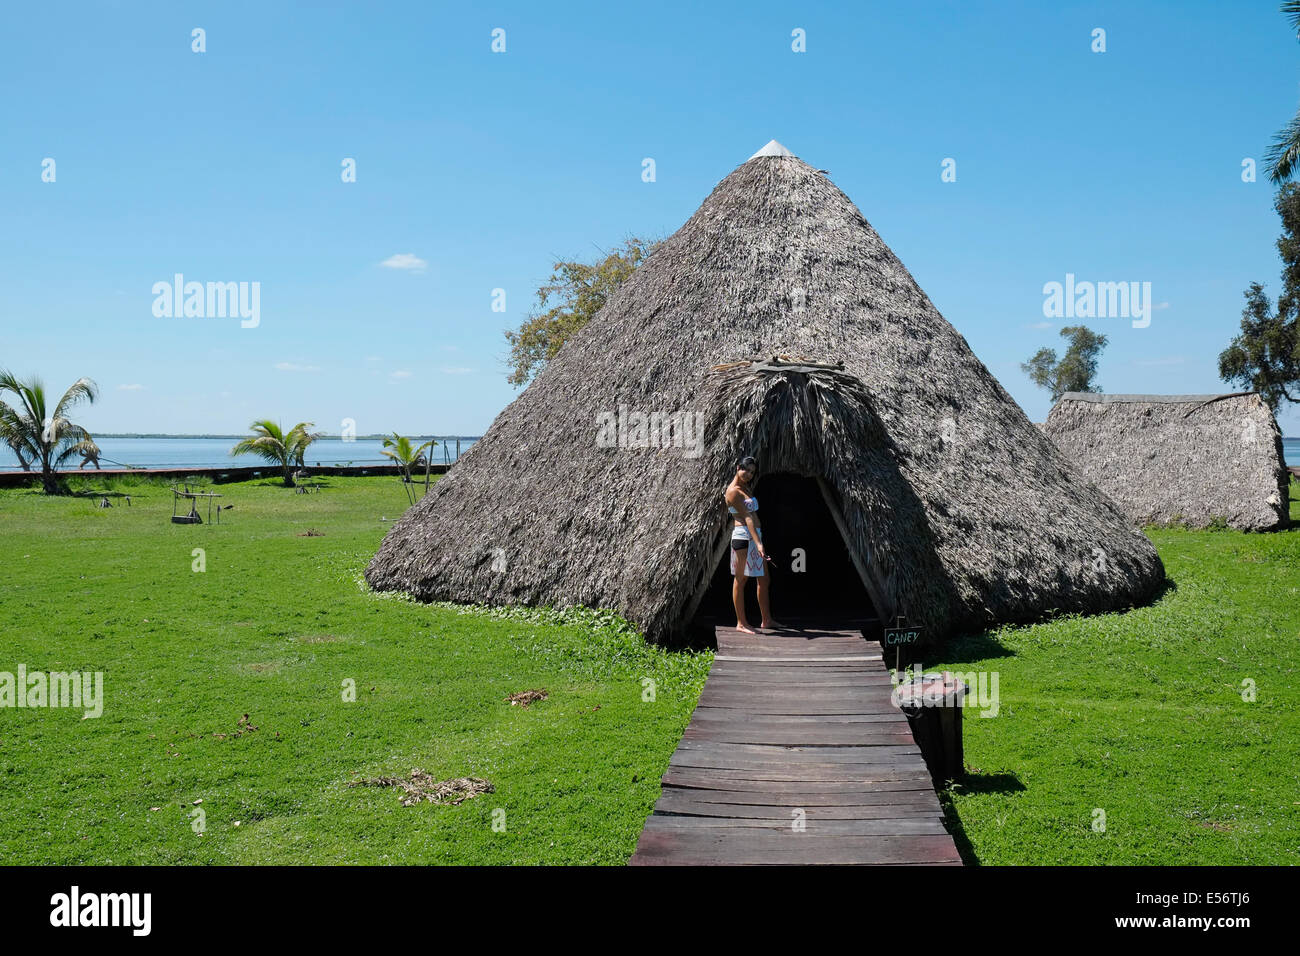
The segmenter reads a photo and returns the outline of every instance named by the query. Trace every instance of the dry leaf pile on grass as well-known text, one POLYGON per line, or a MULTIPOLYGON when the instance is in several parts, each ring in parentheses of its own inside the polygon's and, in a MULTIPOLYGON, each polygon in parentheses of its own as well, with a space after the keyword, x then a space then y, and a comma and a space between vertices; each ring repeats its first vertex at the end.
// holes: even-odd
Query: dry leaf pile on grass
POLYGON ((465 777, 436 781, 427 773, 417 768, 412 770, 409 779, 394 777, 381 777, 350 782, 347 786, 399 787, 405 794, 400 801, 403 806, 410 806, 422 802, 457 805, 468 799, 483 793, 491 793, 495 789, 491 782, 481 778, 465 777))

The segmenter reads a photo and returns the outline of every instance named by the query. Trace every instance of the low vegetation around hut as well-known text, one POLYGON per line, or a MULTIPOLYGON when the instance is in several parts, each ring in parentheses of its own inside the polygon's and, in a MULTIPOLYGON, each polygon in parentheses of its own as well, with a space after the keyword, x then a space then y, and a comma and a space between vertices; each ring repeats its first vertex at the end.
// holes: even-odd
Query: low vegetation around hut
MULTIPOLYGON (((9 863, 625 863, 660 790, 658 782, 696 703, 712 655, 663 652, 608 613, 430 607, 364 588, 360 573, 408 499, 398 480, 390 478, 328 478, 319 494, 297 495, 273 479, 218 486, 232 509, 219 525, 172 525, 166 484, 94 481, 94 497, 49 497, 34 489, 0 491, 1 672, 101 671, 105 685, 102 716, 88 718, 73 708, 0 709, 0 855, 9 863)), ((1000 707, 995 719, 965 714, 967 780, 944 796, 959 846, 978 863, 1300 863, 1300 529, 1266 534, 1154 529, 1152 535, 1174 585, 1153 606, 966 637, 928 665, 999 672, 1000 707), (1258 688, 1254 703, 1242 699, 1247 680, 1258 688)))

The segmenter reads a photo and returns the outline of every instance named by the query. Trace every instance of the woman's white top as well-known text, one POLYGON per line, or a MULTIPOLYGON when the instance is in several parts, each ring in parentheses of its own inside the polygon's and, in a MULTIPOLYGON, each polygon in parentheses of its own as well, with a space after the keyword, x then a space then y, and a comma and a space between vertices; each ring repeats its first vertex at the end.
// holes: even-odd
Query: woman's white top
MULTIPOLYGON (((749 533, 747 525, 741 522, 733 527, 732 536, 732 540, 749 540, 749 533)), ((756 497, 746 497, 745 504, 749 511, 753 512, 758 510, 758 503, 756 497)), ((739 514, 733 506, 728 505, 728 511, 734 515, 739 514)))

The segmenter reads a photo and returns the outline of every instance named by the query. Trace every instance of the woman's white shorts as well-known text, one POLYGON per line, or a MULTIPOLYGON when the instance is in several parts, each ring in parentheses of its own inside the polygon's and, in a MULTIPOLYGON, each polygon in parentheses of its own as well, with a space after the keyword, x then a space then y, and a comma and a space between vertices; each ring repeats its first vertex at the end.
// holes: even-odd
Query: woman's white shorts
MULTIPOLYGON (((745 564, 744 573, 746 577, 763 577, 765 573, 764 561, 754 540, 749 540, 745 564)), ((730 570, 733 577, 737 574, 737 555, 741 552, 737 549, 729 546, 730 554, 730 570)), ((747 533, 744 538, 734 535, 730 544, 734 544, 736 540, 743 540, 748 537, 747 533)), ((761 542, 761 529, 758 529, 759 538, 761 542)))

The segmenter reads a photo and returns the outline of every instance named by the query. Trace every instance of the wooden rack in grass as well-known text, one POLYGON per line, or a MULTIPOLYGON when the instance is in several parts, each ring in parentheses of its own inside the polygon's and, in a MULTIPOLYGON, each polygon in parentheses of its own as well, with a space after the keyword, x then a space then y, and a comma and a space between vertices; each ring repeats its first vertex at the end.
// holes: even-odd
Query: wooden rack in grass
MULTIPOLYGON (((172 485, 171 489, 173 493, 173 514, 171 518, 172 523, 191 524, 202 523, 202 518, 197 511, 197 499, 207 499, 208 507, 208 522, 212 523, 212 513, 213 499, 224 497, 220 494, 205 492, 195 492, 190 490, 187 485, 182 486, 172 485), (177 507, 181 501, 187 501, 191 504, 189 514, 178 514, 177 507)), ((223 506, 217 504, 216 513, 216 523, 220 523, 220 516, 223 506)), ((233 506, 225 506, 225 510, 229 510, 233 506)))

